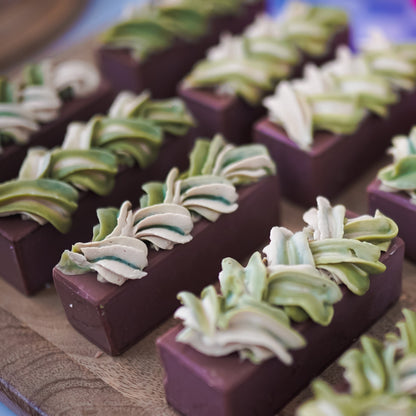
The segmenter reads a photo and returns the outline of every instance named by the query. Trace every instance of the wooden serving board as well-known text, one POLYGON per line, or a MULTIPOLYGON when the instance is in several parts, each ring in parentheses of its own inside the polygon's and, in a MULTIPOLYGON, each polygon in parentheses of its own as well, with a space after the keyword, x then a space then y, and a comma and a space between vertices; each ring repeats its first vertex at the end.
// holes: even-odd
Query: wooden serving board
POLYGON ((0 51, 0 68, 10 67, 13 63, 24 58, 25 55, 33 53, 34 49, 40 47, 48 42, 57 34, 62 32, 75 18, 85 6, 88 2, 85 0, 0 0, 0 38, 2 40, 0 51))
MULTIPOLYGON (((168 320, 120 357, 111 357, 104 354, 74 330, 67 321, 54 287, 46 289, 34 297, 26 298, 0 279, 0 399, 18 414, 50 416, 60 415, 143 416, 172 416, 177 414, 165 401, 163 387, 163 371, 156 352, 155 339, 175 324, 173 319, 168 320)), ((378 322, 368 332, 381 339, 385 333, 394 329, 395 324, 401 317, 401 310, 404 306, 416 309, 416 265, 406 261, 404 267, 404 281, 402 299, 378 322)), ((375 176, 378 169, 387 163, 383 160, 373 167, 355 183, 332 202, 345 204, 347 208, 360 214, 367 213, 365 188, 375 176)), ((294 230, 303 228, 302 216, 304 209, 282 200, 282 225, 294 230)), ((76 56, 85 59, 92 59, 95 41, 91 40, 64 52, 58 57, 65 59, 76 56)), ((296 407, 311 394, 307 388, 280 412, 281 416, 294 416, 296 407)), ((341 369, 334 363, 323 374, 323 378, 333 384, 342 379, 341 369)))
MULTIPOLYGON (((158 359, 155 346, 156 338, 176 323, 171 319, 153 331, 144 339, 120 357, 111 357, 103 354, 74 330, 66 320, 63 309, 53 287, 46 289, 33 298, 26 298, 0 279, 0 399, 20 414, 41 415, 160 415, 169 416, 177 413, 165 403, 163 387, 163 370, 158 359)), ((393 330, 395 324, 401 317, 401 308, 406 307, 416 307, 416 265, 405 261, 403 294, 400 301, 368 332, 381 339, 386 332, 393 330)), ((343 203, 350 209, 359 213, 366 213, 365 185, 370 182, 379 167, 385 164, 384 160, 373 168, 363 177, 333 202, 343 203)), ((303 224, 301 218, 304 209, 284 201, 282 225, 299 230, 303 224)), ((279 413, 283 416, 293 416, 296 407, 311 394, 306 389, 279 413)), ((341 380, 342 375, 339 367, 333 364, 325 372, 322 378, 333 383, 341 380)))

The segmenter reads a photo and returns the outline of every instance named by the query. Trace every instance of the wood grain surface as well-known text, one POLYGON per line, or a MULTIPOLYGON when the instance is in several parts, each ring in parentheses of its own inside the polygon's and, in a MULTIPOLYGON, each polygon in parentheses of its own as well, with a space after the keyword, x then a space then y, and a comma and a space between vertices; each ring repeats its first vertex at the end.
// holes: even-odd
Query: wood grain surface
POLYGON ((27 53, 33 53, 34 49, 39 47, 50 41, 57 34, 63 31, 74 19, 87 4, 87 0, 4 0, 0 0, 0 39, 2 39, 0 51, 0 69, 10 66, 16 61, 22 59, 27 53))
MULTIPOLYGON (((171 318, 120 357, 111 357, 104 354, 75 331, 67 321, 62 307, 53 287, 46 289, 33 298, 26 298, 0 279, 0 400, 12 406, 22 414, 39 415, 116 415, 172 416, 178 414, 166 404, 163 389, 163 370, 156 355, 155 339, 176 323, 171 318)), ((406 307, 416 308, 416 265, 406 261, 404 269, 404 284, 401 300, 368 332, 379 338, 394 328, 395 324, 401 317, 401 308, 406 307)), ((349 209, 363 215, 367 209, 366 186, 374 177, 378 169, 385 164, 384 160, 371 168, 359 180, 344 191, 333 203, 344 203, 349 209)), ((282 225, 294 230, 304 226, 301 217, 305 209, 282 200, 282 225)), ((63 53, 64 57, 77 56, 91 59, 94 42, 90 42, 63 53)), ((280 416, 292 416, 297 406, 311 394, 307 388, 280 412, 280 416)), ((343 376, 338 366, 334 363, 323 374, 323 379, 336 383, 343 376)))

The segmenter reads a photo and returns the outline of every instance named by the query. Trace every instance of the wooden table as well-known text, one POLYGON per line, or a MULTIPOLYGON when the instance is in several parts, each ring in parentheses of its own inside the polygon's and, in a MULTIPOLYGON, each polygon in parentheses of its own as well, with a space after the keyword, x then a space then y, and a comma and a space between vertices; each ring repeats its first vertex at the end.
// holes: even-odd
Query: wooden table
MULTIPOLYGON (((103 354, 74 330, 67 321, 62 307, 53 287, 46 289, 33 298, 26 298, 0 279, 0 399, 19 414, 42 415, 153 415, 177 415, 175 411, 165 403, 163 387, 163 370, 158 359, 155 346, 156 338, 176 323, 171 319, 153 331, 144 339, 120 357, 111 357, 103 354)), ((416 306, 416 265, 405 261, 403 293, 399 302, 368 332, 379 338, 394 328, 395 323, 401 318, 401 308, 416 306)), ((350 209, 361 214, 366 213, 366 200, 365 187, 374 177, 378 169, 385 164, 385 159, 374 166, 357 182, 343 192, 333 203, 343 203, 350 209)), ((303 225, 301 218, 304 209, 282 200, 282 225, 292 229, 299 229, 303 225)), ((294 409, 311 393, 306 389, 279 413, 283 416, 294 415, 294 409)), ((334 363, 323 374, 323 379, 336 383, 341 377, 341 370, 334 363)), ((91 47, 84 48, 66 52, 66 55, 91 55, 91 47)))
POLYGON ((51 38, 64 31, 75 19, 87 4, 86 0, 12 0, 0 0, 0 38, 3 39, 0 50, 0 70, 10 66, 35 50, 40 48, 49 42, 51 38))

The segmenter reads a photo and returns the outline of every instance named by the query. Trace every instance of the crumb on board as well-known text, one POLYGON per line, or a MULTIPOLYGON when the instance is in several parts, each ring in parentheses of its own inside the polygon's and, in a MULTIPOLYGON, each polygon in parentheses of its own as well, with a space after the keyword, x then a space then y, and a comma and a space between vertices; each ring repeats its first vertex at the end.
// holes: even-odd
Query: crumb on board
POLYGON ((99 358, 103 355, 103 352, 101 351, 97 351, 94 357, 94 358, 98 359, 99 358))

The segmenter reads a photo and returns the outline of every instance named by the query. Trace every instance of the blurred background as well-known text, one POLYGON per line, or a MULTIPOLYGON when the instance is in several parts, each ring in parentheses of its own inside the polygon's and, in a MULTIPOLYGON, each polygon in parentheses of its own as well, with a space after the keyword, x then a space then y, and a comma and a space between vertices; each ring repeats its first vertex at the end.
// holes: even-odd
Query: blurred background
MULTIPOLYGON (((0 37, 3 41, 0 50, 0 72, 8 71, 24 61, 37 59, 44 56, 56 54, 91 37, 113 23, 119 16, 126 4, 131 3, 141 4, 145 0, 39 0, 0 0, 0 37)), ((323 4, 345 8, 349 12, 352 22, 354 41, 359 42, 369 27, 381 27, 392 41, 409 41, 416 38, 416 0, 308 0, 314 4, 323 4)), ((287 0, 268 0, 268 7, 270 13, 277 13, 287 0)))
MULTIPOLYGON (((48 56, 60 54, 84 42, 88 42, 95 35, 116 21, 125 5, 129 3, 141 4, 144 0, 38 0, 0 0, 0 37, 2 41, 0 49, 0 69, 2 73, 12 70, 24 62, 36 60, 48 56)), ((380 27, 390 39, 399 42, 416 41, 416 0, 308 0, 313 4, 320 4, 341 7, 348 11, 351 19, 354 44, 358 44, 369 28, 380 27)), ((277 14, 287 0, 268 0, 268 12, 277 14)), ((0 416, 11 416, 15 414, 0 403, 0 416)))

